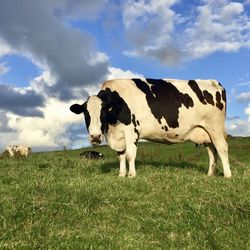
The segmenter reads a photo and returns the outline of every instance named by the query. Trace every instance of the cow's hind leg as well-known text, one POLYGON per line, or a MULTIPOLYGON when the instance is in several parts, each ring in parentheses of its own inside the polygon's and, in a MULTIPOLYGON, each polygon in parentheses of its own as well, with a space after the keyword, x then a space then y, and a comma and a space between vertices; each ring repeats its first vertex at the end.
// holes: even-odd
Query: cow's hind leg
POLYGON ((211 130, 213 131, 208 131, 212 141, 222 162, 223 167, 224 177, 229 178, 232 176, 229 164, 228 153, 228 145, 225 139, 223 132, 219 134, 216 130, 211 130))
POLYGON ((207 144, 206 146, 209 158, 209 165, 208 176, 212 176, 215 175, 217 162, 218 158, 218 154, 216 150, 216 149, 213 144, 207 144))
POLYGON ((119 173, 119 177, 125 177, 126 175, 126 160, 125 151, 121 151, 123 152, 117 152, 119 158, 120 168, 119 173))

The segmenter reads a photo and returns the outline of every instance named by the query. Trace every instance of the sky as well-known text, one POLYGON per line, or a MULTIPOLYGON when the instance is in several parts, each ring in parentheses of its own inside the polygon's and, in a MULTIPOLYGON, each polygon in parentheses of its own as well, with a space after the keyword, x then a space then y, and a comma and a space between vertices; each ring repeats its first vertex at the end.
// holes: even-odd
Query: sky
POLYGON ((240 136, 250 136, 250 0, 235 1, 221 0, 117 0, 53 0, 0 0, 0 150, 9 144, 23 144, 31 146, 34 151, 59 150, 65 148, 79 148, 89 145, 83 116, 77 116, 68 110, 72 103, 83 103, 89 95, 97 94, 102 84, 106 79, 139 77, 189 79, 216 79, 226 88, 228 102, 226 126, 228 134, 240 136))

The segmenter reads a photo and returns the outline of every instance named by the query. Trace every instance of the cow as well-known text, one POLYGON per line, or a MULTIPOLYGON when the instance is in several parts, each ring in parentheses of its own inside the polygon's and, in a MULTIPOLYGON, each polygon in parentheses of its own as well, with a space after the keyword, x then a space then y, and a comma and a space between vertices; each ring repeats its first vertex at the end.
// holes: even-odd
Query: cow
POLYGON ((86 159, 92 160, 94 159, 98 160, 96 159, 101 159, 105 156, 101 153, 96 151, 92 151, 92 150, 90 151, 85 151, 81 153, 80 152, 80 156, 86 159))
POLYGON ((84 114, 87 129, 89 133, 89 141, 93 144, 100 144, 105 137, 108 144, 113 150, 117 151, 120 164, 119 176, 125 177, 127 173, 126 166, 126 160, 128 161, 129 167, 128 177, 136 177, 135 160, 137 151, 138 139, 144 139, 168 144, 171 143, 178 143, 186 141, 191 141, 197 144, 203 144, 206 146, 209 159, 209 164, 208 177, 215 174, 218 155, 220 157, 223 167, 224 177, 231 178, 231 173, 228 156, 228 145, 226 141, 225 123, 226 111, 226 91, 218 81, 214 80, 189 80, 138 78, 131 79, 115 79, 104 82, 99 93, 88 97, 87 101, 82 104, 75 104, 71 105, 70 110, 76 114, 84 114))
POLYGON ((8 153, 10 157, 19 156, 25 156, 27 159, 28 154, 31 154, 31 148, 27 146, 21 145, 10 145, 5 148, 5 152, 7 152, 8 153))

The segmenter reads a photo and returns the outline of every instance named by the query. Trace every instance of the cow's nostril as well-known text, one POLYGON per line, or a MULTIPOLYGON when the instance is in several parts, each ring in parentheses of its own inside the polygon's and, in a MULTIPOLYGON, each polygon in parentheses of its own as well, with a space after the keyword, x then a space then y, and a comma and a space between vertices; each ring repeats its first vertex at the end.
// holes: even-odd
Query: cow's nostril
POLYGON ((95 135, 91 135, 91 139, 94 141, 96 141, 100 140, 101 136, 101 134, 93 134, 95 135))

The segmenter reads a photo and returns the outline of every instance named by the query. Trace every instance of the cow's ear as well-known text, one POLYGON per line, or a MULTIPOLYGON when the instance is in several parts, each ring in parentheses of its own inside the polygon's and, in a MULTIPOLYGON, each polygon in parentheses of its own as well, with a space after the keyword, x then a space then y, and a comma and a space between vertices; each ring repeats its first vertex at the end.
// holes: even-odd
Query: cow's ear
POLYGON ((84 113, 84 112, 86 108, 86 101, 85 103, 81 105, 77 104, 73 104, 70 108, 70 109, 73 113, 78 114, 84 113))

